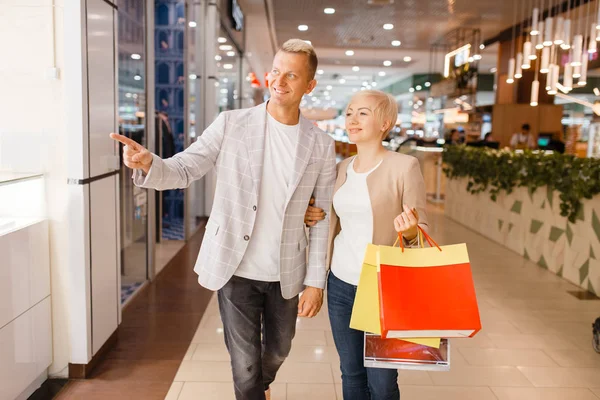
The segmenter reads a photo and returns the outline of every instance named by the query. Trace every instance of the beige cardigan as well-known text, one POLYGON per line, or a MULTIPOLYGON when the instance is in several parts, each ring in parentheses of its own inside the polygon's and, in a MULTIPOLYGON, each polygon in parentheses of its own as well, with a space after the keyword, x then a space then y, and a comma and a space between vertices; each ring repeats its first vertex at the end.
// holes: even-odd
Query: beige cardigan
MULTIPOLYGON (((403 212, 403 204, 417 209, 420 220, 419 224, 427 233, 428 229, 428 222, 425 208, 426 204, 426 191, 423 176, 417 159, 411 156, 389 151, 384 158, 380 166, 367 177, 367 181, 373 216, 373 234, 372 243, 376 245, 393 245, 398 235, 394 227, 394 219, 403 212)), ((327 265, 329 269, 333 252, 333 246, 334 240, 341 230, 340 222, 332 205, 330 213, 330 231, 329 235, 327 265)), ((334 195, 345 182, 347 177, 347 167, 354 157, 350 157, 339 163, 337 167, 337 178, 334 189, 334 195)), ((413 246, 417 244, 416 238, 406 245, 413 246)))

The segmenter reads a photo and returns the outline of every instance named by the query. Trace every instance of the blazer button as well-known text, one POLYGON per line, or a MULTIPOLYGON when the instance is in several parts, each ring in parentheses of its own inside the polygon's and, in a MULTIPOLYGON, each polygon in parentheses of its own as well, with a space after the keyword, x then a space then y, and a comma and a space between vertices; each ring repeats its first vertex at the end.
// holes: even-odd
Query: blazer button
POLYGON ((249 241, 250 237, 247 235, 245 235, 244 238, 245 241, 249 241))
POLYGON ((257 210, 257 206, 255 206, 257 205, 253 206, 253 211, 256 211, 257 210))

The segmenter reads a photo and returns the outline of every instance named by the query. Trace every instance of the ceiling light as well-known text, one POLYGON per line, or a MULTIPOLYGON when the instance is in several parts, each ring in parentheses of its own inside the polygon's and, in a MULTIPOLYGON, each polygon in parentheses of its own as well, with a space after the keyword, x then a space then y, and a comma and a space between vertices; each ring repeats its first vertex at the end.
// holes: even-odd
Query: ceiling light
POLYGON ((386 72, 385 71, 381 71, 377 74, 381 77, 382 77, 386 76, 386 72))
POLYGON ((142 79, 141 75, 137 74, 134 76, 134 80, 138 81, 142 79))
POLYGON ((225 69, 233 69, 233 65, 231 64, 224 64, 223 67, 225 69))
POLYGON ((411 93, 415 91, 415 89, 411 87, 410 89, 409 87, 409 92, 411 92, 411 93))
POLYGON ((189 78, 193 80, 197 79, 197 75, 195 74, 191 74, 190 73, 189 78))
POLYGON ((195 28, 197 25, 198 24, 194 21, 190 21, 188 25, 190 26, 188 27, 195 28))
POLYGON ((219 87, 220 85, 220 84, 218 81, 214 83, 215 87, 219 87))
POLYGON ((356 72, 360 71, 360 68, 357 66, 353 66, 355 67, 352 67, 352 69, 355 73, 356 72))
POLYGON ((312 46, 312 42, 309 40, 305 40, 303 41, 312 46))
POLYGON ((392 64, 392 62, 388 60, 387 60, 383 62, 383 65, 387 67, 391 66, 392 64))
POLYGON ((479 48, 482 50, 485 49, 485 45, 483 44, 481 44, 479 48))
POLYGON ((299 25, 298 28, 299 31, 306 31, 308 30, 308 26, 306 25, 299 25))
POLYGON ((346 56, 352 56, 354 55, 354 51, 352 50, 348 50, 345 52, 346 56))
POLYGON ((495 73, 497 72, 497 68, 495 67, 494 67, 490 69, 490 73, 495 73))
POLYGON ((236 55, 237 54, 233 51, 230 51, 226 53, 228 57, 229 56, 232 57, 236 55))
POLYGON ((376 87, 377 86, 377 82, 373 82, 372 81, 371 86, 376 87))
POLYGON ((420 85, 418 85, 414 88, 418 91, 422 90, 422 86, 420 85))
POLYGON ((131 54, 131 58, 135 60, 139 60, 141 59, 141 55, 139 54, 133 53, 135 54, 131 54))
POLYGON ((324 93, 323 93, 325 96, 329 96, 330 92, 329 94, 329 91, 324 91, 324 93))
POLYGON ((431 83, 429 82, 425 82, 424 85, 426 87, 430 87, 431 85, 431 83))
POLYGON ((393 46, 397 47, 401 45, 401 41, 399 40, 395 40, 391 42, 392 46, 393 46))
POLYGON ((229 93, 228 92, 228 89, 226 88, 224 88, 220 90, 220 93, 225 94, 229 93))
POLYGON ((330 85, 329 85, 325 88, 328 90, 332 90, 333 87, 330 85))
POLYGON ((318 75, 323 75, 324 73, 325 72, 321 69, 320 68, 317 72, 318 75))
POLYGON ((387 30, 391 30, 395 27, 393 26, 395 25, 391 24, 387 23, 389 24, 384 24, 383 27, 383 29, 387 30))
POLYGON ((407 56, 403 58, 403 61, 405 62, 409 62, 413 59, 409 56, 407 56))
POLYGON ((215 58, 216 61, 221 61, 222 59, 223 58, 219 55, 216 55, 215 58))
POLYGON ((473 57, 474 60, 481 60, 482 58, 483 57, 479 54, 475 54, 473 57))
POLYGON ((347 81, 343 78, 339 80, 340 85, 341 84, 343 84, 347 81))
POLYGON ((227 41, 228 40, 224 37, 220 37, 217 39, 218 43, 226 43, 227 41))
POLYGON ((325 8, 324 11, 325 14, 329 14, 330 15, 335 13, 335 9, 333 8, 325 8))
POLYGON ((226 83, 230 82, 229 81, 228 78, 223 78, 223 82, 226 83))
POLYGON ((219 46, 219 49, 223 51, 229 51, 233 50, 233 47, 230 45, 223 45, 219 46))

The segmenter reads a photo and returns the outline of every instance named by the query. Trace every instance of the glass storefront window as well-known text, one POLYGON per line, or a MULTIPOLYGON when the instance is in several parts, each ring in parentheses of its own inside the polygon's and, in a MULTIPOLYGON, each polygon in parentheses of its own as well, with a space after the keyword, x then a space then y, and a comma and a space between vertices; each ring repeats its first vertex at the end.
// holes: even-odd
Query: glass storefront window
POLYGON ((221 27, 217 43, 217 49, 215 59, 217 63, 217 70, 218 88, 215 94, 219 112, 241 108, 241 89, 240 84, 241 62, 241 57, 238 50, 224 29, 221 27))
MULTIPOLYGON (((119 78, 118 87, 119 99, 118 104, 119 126, 120 133, 147 147, 146 123, 146 102, 145 71, 146 60, 145 47, 145 10, 144 3, 131 0, 120 0, 118 11, 118 62, 119 78)), ((122 164, 120 184, 121 222, 121 280, 122 284, 121 299, 122 304, 146 281, 148 264, 147 253, 148 244, 147 236, 148 191, 134 186, 131 179, 132 171, 122 164)))

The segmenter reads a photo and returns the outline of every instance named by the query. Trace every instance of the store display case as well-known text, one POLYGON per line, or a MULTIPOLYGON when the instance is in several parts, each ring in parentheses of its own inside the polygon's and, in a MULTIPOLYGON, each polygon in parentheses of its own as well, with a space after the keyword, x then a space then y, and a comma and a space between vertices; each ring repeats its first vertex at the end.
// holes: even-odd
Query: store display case
POLYGON ((52 361, 52 342, 50 284, 50 268, 48 224, 45 218, 45 200, 44 177, 39 174, 20 174, 0 171, 0 283, 0 355, 0 399, 26 398, 47 378, 47 369, 52 361))

